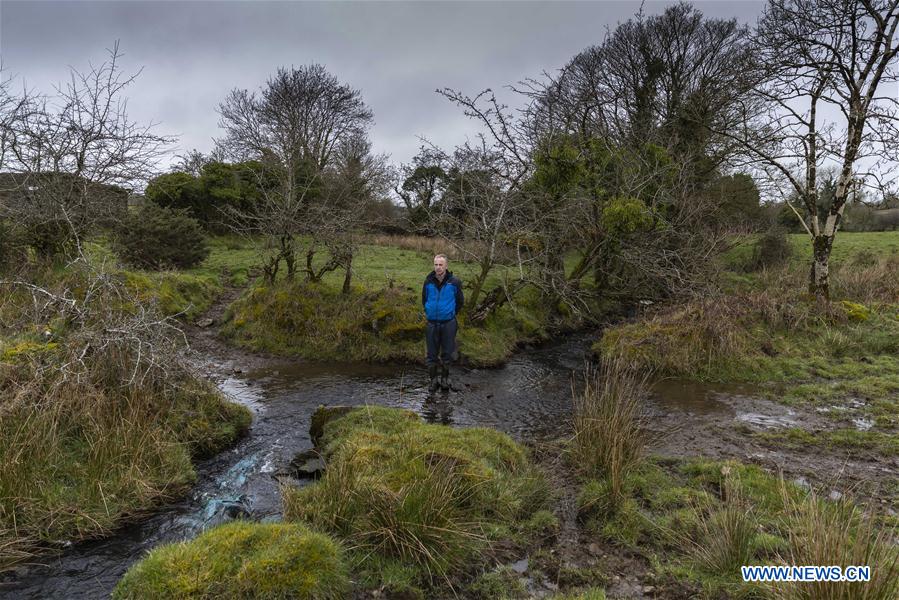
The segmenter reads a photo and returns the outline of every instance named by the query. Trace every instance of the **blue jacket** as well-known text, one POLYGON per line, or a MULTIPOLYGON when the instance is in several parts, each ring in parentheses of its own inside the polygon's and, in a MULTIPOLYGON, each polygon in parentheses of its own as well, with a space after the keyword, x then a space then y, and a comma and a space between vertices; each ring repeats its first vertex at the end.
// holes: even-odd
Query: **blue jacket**
POLYGON ((463 307, 464 299, 462 288, 462 282, 449 271, 446 272, 442 282, 438 280, 433 270, 425 279, 422 290, 422 302, 425 312, 428 321, 439 321, 443 322, 453 320, 463 307))

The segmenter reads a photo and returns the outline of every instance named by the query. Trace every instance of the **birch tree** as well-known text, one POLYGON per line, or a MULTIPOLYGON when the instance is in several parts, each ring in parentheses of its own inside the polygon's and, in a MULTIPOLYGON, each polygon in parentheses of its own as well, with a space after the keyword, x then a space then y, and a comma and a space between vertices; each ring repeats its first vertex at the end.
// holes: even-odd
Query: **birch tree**
POLYGON ((758 52, 771 68, 764 84, 758 90, 764 110, 746 115, 746 126, 730 134, 743 145, 749 158, 785 195, 800 199, 795 204, 786 199, 810 238, 813 254, 809 275, 809 292, 822 301, 829 300, 829 260, 847 202, 858 188, 883 186, 888 175, 895 167, 899 137, 896 94, 899 11, 899 0, 769 0, 757 31, 758 52), (820 215, 820 169, 829 165, 837 168, 836 184, 827 214, 820 215))

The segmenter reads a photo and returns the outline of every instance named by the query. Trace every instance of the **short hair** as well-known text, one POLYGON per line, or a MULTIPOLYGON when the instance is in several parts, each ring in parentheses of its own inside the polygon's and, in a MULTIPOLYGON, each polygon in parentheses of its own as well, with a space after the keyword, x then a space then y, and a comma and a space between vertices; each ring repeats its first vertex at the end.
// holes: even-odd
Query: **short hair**
POLYGON ((434 257, 434 259, 441 258, 447 263, 449 262, 447 257, 446 255, 441 253, 442 254, 436 254, 434 257))

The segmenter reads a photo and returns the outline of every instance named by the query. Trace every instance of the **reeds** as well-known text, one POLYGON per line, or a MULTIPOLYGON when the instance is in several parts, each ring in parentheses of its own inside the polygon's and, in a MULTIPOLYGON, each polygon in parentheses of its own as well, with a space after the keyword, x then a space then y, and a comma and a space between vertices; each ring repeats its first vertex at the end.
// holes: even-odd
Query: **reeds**
POLYGON ((600 479, 607 482, 610 505, 618 505, 625 496, 626 479, 643 461, 648 440, 644 404, 649 392, 648 374, 638 372, 633 366, 621 359, 604 359, 597 368, 588 364, 585 369, 582 389, 577 389, 573 384, 573 436, 570 446, 571 460, 584 477, 600 479))
POLYGON ((725 473, 719 502, 710 497, 704 501, 698 501, 693 504, 691 510, 693 527, 685 531, 676 532, 676 540, 686 555, 691 557, 705 572, 724 575, 740 573, 740 566, 753 564, 753 557, 756 551, 759 526, 753 507, 740 491, 740 486, 734 475, 725 473))
POLYGON ((784 492, 789 528, 789 551, 778 558, 784 565, 870 566, 871 581, 865 582, 826 582, 770 583, 771 596, 777 600, 894 600, 899 597, 899 548, 896 544, 896 532, 894 528, 880 526, 873 515, 867 514, 846 496, 834 502, 812 494, 798 500, 784 492))

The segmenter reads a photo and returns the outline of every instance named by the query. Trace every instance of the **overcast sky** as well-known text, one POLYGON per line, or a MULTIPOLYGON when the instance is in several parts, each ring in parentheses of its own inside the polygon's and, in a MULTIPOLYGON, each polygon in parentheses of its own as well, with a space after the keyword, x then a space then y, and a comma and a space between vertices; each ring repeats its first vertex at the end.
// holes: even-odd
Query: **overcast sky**
MULTIPOLYGON (((358 88, 376 116, 371 133, 375 151, 389 153, 394 163, 408 162, 418 149, 420 135, 448 149, 476 131, 473 124, 434 89, 450 87, 473 95, 488 86, 494 89, 562 67, 577 52, 602 40, 607 28, 627 19, 640 7, 639 1, 603 2, 341 2, 203 1, 199 2, 91 1, 50 2, 1 0, 0 5, 0 49, 5 75, 24 79, 29 87, 44 92, 65 78, 69 65, 85 70, 89 61, 102 62, 106 49, 119 39, 126 71, 144 70, 128 92, 130 117, 139 122, 159 122, 157 132, 179 136, 177 152, 192 148, 209 151, 219 133, 215 109, 232 87, 256 89, 280 66, 321 63, 340 80, 358 88)), ((763 4, 759 1, 719 0, 693 3, 708 17, 733 17, 753 23, 763 4)), ((659 13, 672 2, 645 2, 645 13, 659 13)))

